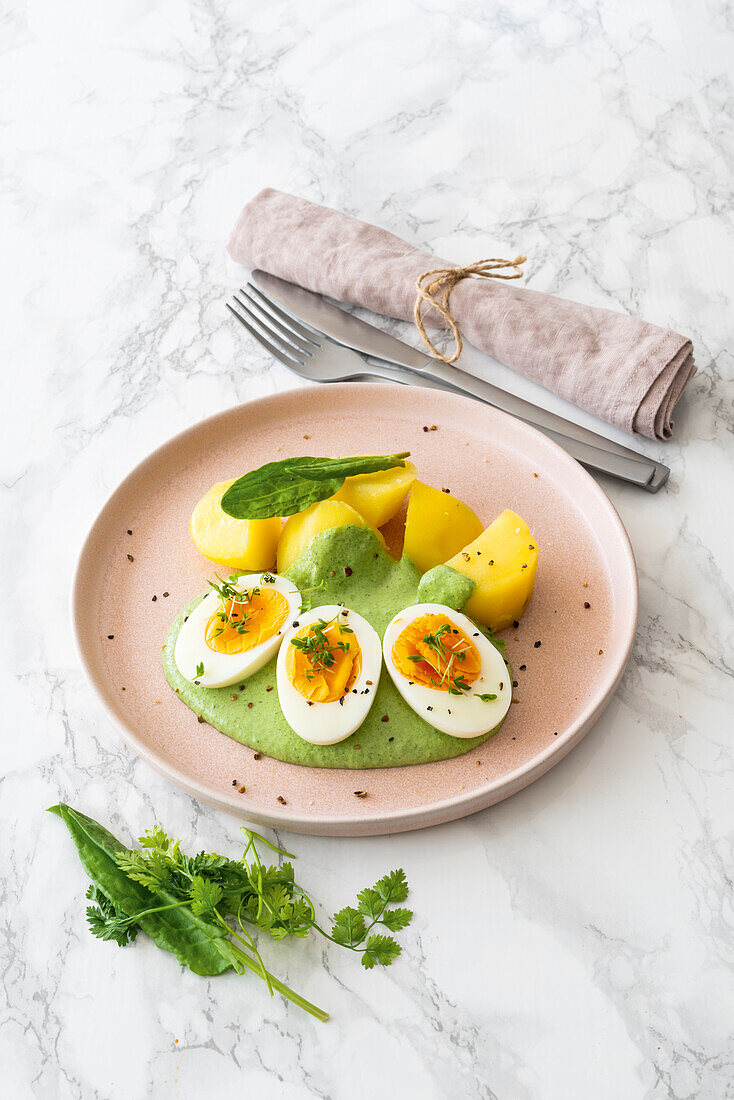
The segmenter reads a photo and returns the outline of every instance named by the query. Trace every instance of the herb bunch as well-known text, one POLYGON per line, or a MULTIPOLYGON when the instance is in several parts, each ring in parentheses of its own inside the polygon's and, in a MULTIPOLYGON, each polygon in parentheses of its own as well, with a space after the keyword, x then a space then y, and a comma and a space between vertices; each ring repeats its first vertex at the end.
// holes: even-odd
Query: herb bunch
POLYGON ((408 888, 403 870, 394 870, 357 895, 356 904, 337 911, 324 928, 317 920, 314 901, 295 880, 292 855, 251 830, 244 829, 247 842, 240 860, 202 851, 191 857, 182 851, 180 841, 169 837, 161 828, 149 829, 139 839, 140 849, 128 849, 97 822, 63 803, 49 809, 63 819, 73 838, 84 867, 92 881, 87 894, 87 920, 93 935, 125 947, 141 930, 197 974, 214 975, 234 968, 239 974, 248 970, 264 980, 272 996, 275 990, 322 1021, 329 1015, 284 984, 266 969, 255 939, 261 933, 277 941, 293 937, 304 939, 312 932, 360 955, 364 968, 390 964, 402 950, 391 934, 408 926, 413 912, 399 905, 407 898, 408 888), (259 843, 286 858, 286 862, 264 863, 258 851, 259 843))

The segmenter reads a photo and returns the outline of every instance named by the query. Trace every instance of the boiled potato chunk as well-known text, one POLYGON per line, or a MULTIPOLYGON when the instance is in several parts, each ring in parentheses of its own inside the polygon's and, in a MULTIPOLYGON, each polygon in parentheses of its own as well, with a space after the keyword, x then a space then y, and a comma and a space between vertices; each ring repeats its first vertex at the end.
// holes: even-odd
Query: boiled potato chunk
POLYGON ((446 561, 479 535, 483 529, 481 521, 468 506, 449 494, 415 480, 411 489, 407 512, 403 551, 423 573, 446 561))
POLYGON ((524 520, 511 510, 504 510, 482 534, 445 564, 476 581, 476 587, 464 610, 471 618, 495 631, 502 630, 521 617, 532 597, 538 557, 537 543, 524 520))
POLYGON ((404 466, 374 473, 358 475, 347 478, 341 488, 332 499, 346 503, 358 512, 372 526, 381 527, 391 519, 399 510, 415 479, 417 471, 413 464, 406 461, 404 466))
POLYGON ((280 518, 246 520, 232 518, 221 509, 222 496, 235 479, 216 483, 197 504, 191 516, 190 527, 191 536, 198 550, 206 557, 213 561, 231 568, 254 572, 274 569, 277 547, 281 529, 280 518))
MULTIPOLYGON (((314 503, 304 511, 293 515, 288 518, 283 528, 278 546, 277 559, 278 572, 283 573, 294 563, 314 537, 324 531, 336 527, 349 525, 371 527, 360 514, 346 503, 330 499, 314 503)), ((374 532, 384 545, 384 540, 378 530, 374 532)))

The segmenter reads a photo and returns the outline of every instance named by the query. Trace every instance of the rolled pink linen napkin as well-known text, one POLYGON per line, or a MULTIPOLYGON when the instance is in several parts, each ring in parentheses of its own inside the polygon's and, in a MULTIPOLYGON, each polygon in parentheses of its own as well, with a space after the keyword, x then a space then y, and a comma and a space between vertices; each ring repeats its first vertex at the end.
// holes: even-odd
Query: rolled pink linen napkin
MULTIPOLYGON (((484 279, 466 279, 457 285, 451 297, 451 312, 465 338, 500 361, 574 403, 624 429, 658 439, 669 439, 673 428, 672 413, 686 385, 695 372, 691 342, 683 336, 622 314, 584 305, 500 281, 484 279)), ((315 292, 403 320, 413 320, 417 278, 426 271, 452 265, 408 244, 385 230, 323 206, 268 188, 256 195, 243 209, 231 234, 227 249, 235 261, 263 270, 315 292)), ((443 323, 436 311, 428 311, 426 322, 443 323)))

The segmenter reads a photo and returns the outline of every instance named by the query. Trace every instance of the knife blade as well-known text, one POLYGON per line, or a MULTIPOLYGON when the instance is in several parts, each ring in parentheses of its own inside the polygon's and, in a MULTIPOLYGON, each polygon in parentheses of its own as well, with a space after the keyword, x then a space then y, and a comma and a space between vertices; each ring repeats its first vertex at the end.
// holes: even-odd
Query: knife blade
POLYGON ((294 318, 334 341, 357 352, 408 368, 418 378, 430 379, 453 389, 470 394, 542 431, 563 445, 563 436, 579 445, 576 457, 582 454, 584 445, 648 466, 650 476, 635 477, 633 481, 650 492, 657 492, 667 481, 670 471, 668 467, 646 456, 505 391, 485 380, 426 354, 332 304, 321 296, 256 268, 252 273, 252 281, 260 291, 294 318))

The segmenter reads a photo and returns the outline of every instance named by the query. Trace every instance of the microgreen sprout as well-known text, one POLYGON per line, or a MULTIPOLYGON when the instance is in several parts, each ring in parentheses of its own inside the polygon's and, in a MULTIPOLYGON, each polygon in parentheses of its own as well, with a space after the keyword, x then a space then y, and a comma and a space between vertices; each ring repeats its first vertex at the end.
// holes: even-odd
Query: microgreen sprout
POLYGON ((257 587, 246 589, 239 589, 235 583, 239 577, 235 574, 224 580, 216 574, 216 581, 208 581, 209 586, 220 596, 220 610, 216 613, 221 625, 213 633, 214 638, 218 637, 227 626, 233 629, 240 635, 249 633, 247 626, 251 616, 244 608, 251 603, 254 596, 260 595, 261 589, 257 587))
POLYGON ((320 591, 326 587, 326 583, 323 579, 319 584, 306 589, 300 589, 299 593, 301 596, 301 603, 299 609, 299 614, 302 614, 311 609, 311 594, 320 591))
POLYGON ((435 662, 428 659, 425 655, 420 653, 410 654, 408 659, 414 663, 425 662, 440 677, 439 680, 430 675, 430 683, 437 688, 445 687, 449 694, 460 696, 470 691, 471 685, 461 671, 456 668, 456 662, 465 662, 468 645, 460 649, 452 644, 450 635, 454 632, 448 623, 444 623, 433 633, 429 633, 423 636, 423 642, 436 656, 435 662))
MULTIPOLYGON (((337 623, 337 616, 330 620, 320 618, 310 625, 303 636, 293 638, 290 644, 306 656, 314 672, 320 672, 332 667, 335 662, 335 651, 338 649, 346 653, 350 648, 349 643, 341 640, 332 643, 327 633, 335 623, 339 634, 354 634, 353 630, 344 624, 337 623)), ((313 679, 312 675, 306 672, 307 679, 313 679)))

